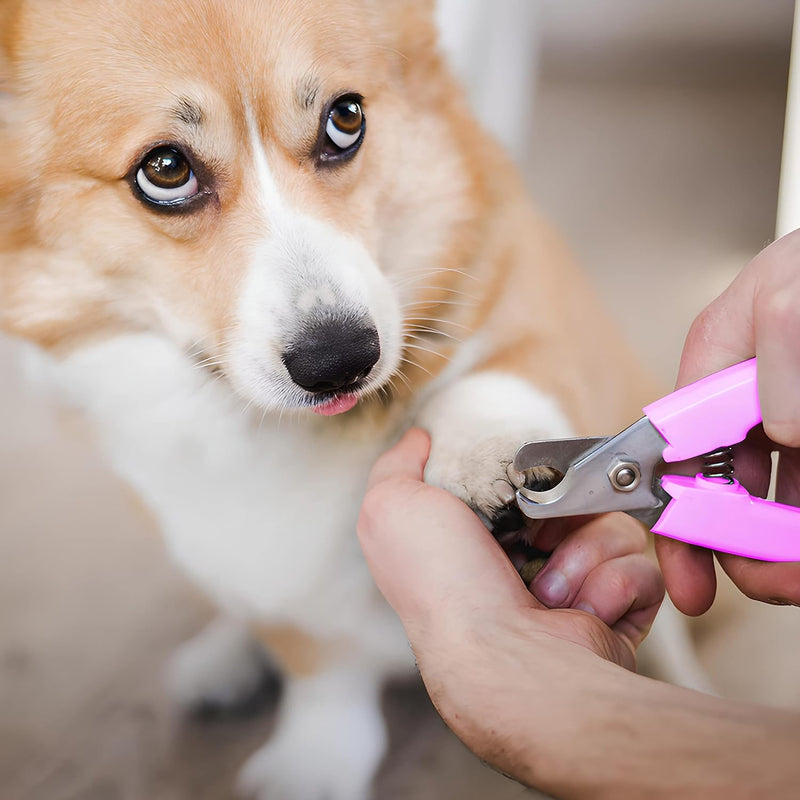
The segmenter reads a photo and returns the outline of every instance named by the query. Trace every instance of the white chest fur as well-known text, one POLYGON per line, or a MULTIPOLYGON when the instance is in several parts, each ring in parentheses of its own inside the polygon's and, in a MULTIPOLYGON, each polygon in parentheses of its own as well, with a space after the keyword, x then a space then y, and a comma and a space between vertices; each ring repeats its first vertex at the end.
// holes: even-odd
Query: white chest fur
POLYGON ((369 468, 392 434, 388 431, 357 437, 314 419, 259 419, 260 413, 245 411, 226 386, 210 378, 165 341, 151 335, 123 336, 78 351, 52 368, 58 387, 87 413, 99 434, 100 442, 116 471, 133 485, 157 516, 171 554, 183 570, 224 608, 237 616, 299 626, 311 634, 324 637, 367 633, 378 648, 396 650, 397 628, 371 582, 355 536, 355 523, 369 468))

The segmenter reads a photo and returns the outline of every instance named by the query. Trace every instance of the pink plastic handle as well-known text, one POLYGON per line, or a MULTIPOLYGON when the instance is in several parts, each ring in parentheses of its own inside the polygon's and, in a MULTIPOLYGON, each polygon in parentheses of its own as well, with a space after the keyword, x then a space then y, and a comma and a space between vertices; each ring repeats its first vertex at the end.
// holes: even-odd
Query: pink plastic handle
POLYGON ((738 482, 730 485, 715 479, 701 477, 665 476, 662 480, 662 486, 673 499, 669 504, 652 530, 656 533, 713 550, 771 562, 800 562, 800 509, 752 497, 738 482))
POLYGON ((711 375, 695 383, 674 392, 644 408, 644 412, 668 444, 663 453, 664 460, 668 462, 683 461, 742 441, 750 430, 762 421, 761 410, 758 395, 756 358, 711 375))

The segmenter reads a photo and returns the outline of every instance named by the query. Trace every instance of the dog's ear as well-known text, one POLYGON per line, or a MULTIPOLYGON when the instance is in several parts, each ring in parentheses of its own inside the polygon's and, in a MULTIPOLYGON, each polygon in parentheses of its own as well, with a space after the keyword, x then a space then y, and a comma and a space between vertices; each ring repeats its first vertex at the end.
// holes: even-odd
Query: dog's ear
POLYGON ((384 20, 384 28, 388 31, 396 46, 403 52, 410 48, 419 49, 421 45, 429 45, 436 40, 435 13, 435 0, 367 0, 367 4, 372 7, 373 12, 384 20))
POLYGON ((447 81, 442 80, 446 72, 439 48, 439 36, 435 12, 436 0, 368 0, 382 19, 393 50, 401 56, 403 62, 401 68, 409 84, 415 86, 416 90, 427 92, 435 87, 441 88, 447 81))

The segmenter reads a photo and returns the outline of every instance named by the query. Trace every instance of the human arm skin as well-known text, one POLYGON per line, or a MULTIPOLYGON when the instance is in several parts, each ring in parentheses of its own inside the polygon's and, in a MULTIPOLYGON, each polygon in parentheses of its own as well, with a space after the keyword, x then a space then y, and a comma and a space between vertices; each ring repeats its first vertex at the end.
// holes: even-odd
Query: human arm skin
MULTIPOLYGON (((780 451, 776 501, 800 506, 800 231, 796 231, 772 243, 747 265, 727 290, 702 311, 690 329, 683 351, 677 385, 682 386, 735 363, 758 356, 759 394, 766 436, 756 436, 736 452, 736 476, 754 494, 763 496, 767 491, 771 466, 769 450, 780 451)), ((655 546, 669 593, 677 608, 691 616, 704 613, 713 603, 716 587, 712 552, 658 536, 655 546)), ((770 603, 800 605, 800 563, 772 564, 717 553, 718 562, 741 591, 752 598, 770 603)))
MULTIPOLYGON (((528 591, 500 548, 468 508, 444 492, 421 483, 429 444, 426 434, 414 430, 376 464, 358 527, 362 546, 377 583, 404 623, 429 694, 447 724, 477 755, 518 780, 562 798, 795 798, 800 788, 800 715, 730 702, 656 682, 633 673, 634 651, 646 632, 660 600, 661 586, 627 537, 640 529, 625 516, 611 515, 597 519, 575 533, 580 544, 568 560, 589 562, 590 566, 572 573, 568 608, 547 609, 528 591), (585 602, 609 623, 573 607, 585 602), (616 553, 603 552, 610 540, 624 542, 616 553)), ((576 539, 567 536, 552 558, 569 551, 576 539)))

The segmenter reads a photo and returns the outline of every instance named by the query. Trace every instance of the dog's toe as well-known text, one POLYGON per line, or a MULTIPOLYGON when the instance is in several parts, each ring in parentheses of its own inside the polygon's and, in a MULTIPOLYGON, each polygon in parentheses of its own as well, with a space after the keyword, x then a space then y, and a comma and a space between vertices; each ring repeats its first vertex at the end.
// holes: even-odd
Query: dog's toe
POLYGON ((508 505, 494 511, 496 512, 488 518, 492 528, 492 533, 497 536, 518 531, 524 527, 524 517, 519 508, 515 505, 508 505))

